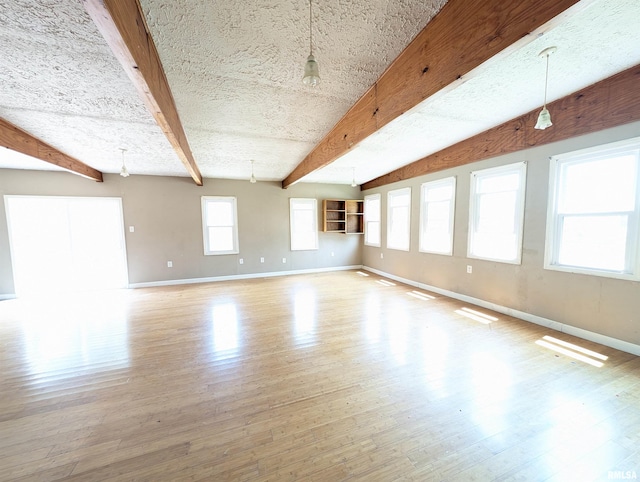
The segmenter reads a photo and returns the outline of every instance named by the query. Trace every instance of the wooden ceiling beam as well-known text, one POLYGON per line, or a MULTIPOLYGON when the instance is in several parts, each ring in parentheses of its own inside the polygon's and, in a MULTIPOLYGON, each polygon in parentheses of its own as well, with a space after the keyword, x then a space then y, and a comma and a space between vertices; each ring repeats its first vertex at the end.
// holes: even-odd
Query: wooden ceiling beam
POLYGON ((547 105, 551 114, 554 126, 543 130, 534 129, 540 108, 481 133, 419 160, 363 184, 360 189, 366 190, 427 174, 518 151, 626 124, 640 120, 640 64, 547 105))
POLYGON ((62 152, 9 122, 0 118, 0 146, 4 147, 9 149, 55 165, 71 172, 98 182, 103 182, 103 176, 101 172, 62 152))
POLYGON ((163 68, 140 5, 139 0, 83 0, 84 6, 139 93, 153 116, 197 185, 203 185, 202 176, 191 151, 163 68))
POLYGON ((518 1, 490 0, 449 0, 440 11, 393 62, 375 83, 354 105, 326 136, 282 182, 282 187, 286 188, 310 173, 331 163, 367 137, 429 97, 462 79, 474 69, 511 46, 535 39, 541 27, 549 27, 552 20, 571 8, 576 10, 587 5, 592 0, 522 0, 518 1))

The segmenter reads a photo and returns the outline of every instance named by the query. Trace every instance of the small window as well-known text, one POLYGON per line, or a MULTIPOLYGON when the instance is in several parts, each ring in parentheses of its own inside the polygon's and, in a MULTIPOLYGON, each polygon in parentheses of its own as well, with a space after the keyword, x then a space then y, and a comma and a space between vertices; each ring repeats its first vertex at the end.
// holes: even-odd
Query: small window
POLYGON ((235 197, 208 196, 202 196, 202 203, 203 228, 204 246, 204 255, 213 255, 234 254, 239 252, 237 222, 237 209, 235 197))
POLYGON ((638 236, 640 214, 638 190, 640 186, 640 138, 627 141, 578 151, 551 158, 550 174, 550 195, 548 207, 548 224, 545 257, 545 268, 596 275, 632 279, 640 279, 638 236))
POLYGON ((387 222, 387 248, 399 250, 409 251, 410 243, 410 221, 411 199, 411 188, 402 188, 404 189, 393 190, 388 193, 387 222))
POLYGON ((470 211, 469 228, 468 257, 484 259, 516 264, 520 264, 521 260, 526 174, 526 163, 522 162, 499 167, 472 172, 471 177, 470 211))
POLYGON ((365 245, 380 247, 381 243, 381 223, 380 219, 381 209, 381 194, 374 194, 372 195, 365 196, 364 201, 365 242, 365 245))
POLYGON ((291 241, 291 250, 314 250, 318 249, 318 227, 317 200, 309 198, 290 198, 290 219, 291 241))
POLYGON ((453 247, 453 234, 456 180, 454 176, 441 180, 424 183, 421 188, 420 247, 421 252, 451 255, 453 247))

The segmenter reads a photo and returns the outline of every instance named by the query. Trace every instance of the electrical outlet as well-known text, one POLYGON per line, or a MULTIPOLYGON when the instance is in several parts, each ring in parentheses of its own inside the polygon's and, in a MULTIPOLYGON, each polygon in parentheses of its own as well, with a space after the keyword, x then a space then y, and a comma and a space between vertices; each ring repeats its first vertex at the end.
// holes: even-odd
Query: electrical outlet
POLYGON ((332 250, 331 255, 333 257, 334 257, 334 253, 332 250))
POLYGON ((167 266, 168 268, 172 268, 173 266, 173 265, 172 261, 167 261, 167 266))
POLYGON ((135 230, 134 226, 129 226, 129 232, 133 233, 135 230))
POLYGON ((283 264, 286 263, 286 258, 284 257, 283 256, 282 261, 283 264))
POLYGON ((244 262, 243 258, 239 258, 239 264, 241 264, 241 266, 244 262))
POLYGON ((264 257, 261 257, 260 260, 261 263, 264 263, 264 257))
POLYGON ((472 273, 472 265, 467 265, 467 273, 470 274, 472 273))
POLYGON ((383 259, 384 257, 383 253, 380 253, 380 258, 383 259))

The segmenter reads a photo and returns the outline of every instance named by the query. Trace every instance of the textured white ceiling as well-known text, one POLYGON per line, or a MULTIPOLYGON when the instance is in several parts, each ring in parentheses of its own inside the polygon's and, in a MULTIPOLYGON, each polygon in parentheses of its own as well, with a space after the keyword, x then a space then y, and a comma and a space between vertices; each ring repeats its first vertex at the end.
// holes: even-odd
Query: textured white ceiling
MULTIPOLYGON (((314 53, 319 63, 322 82, 316 89, 302 85, 301 78, 309 48, 307 0, 221 2, 206 0, 140 0, 165 70, 192 150, 204 178, 248 178, 254 158, 256 177, 263 180, 282 180, 326 134, 442 6, 444 0, 314 2, 314 53)), ((120 147, 127 148, 126 161, 131 174, 188 176, 183 166, 78 0, 4 0, 0 5, 0 116, 74 157, 103 172, 116 173, 121 167, 120 147)), ((555 44, 559 51, 551 57, 549 97, 552 101, 640 62, 640 11, 637 0, 597 0, 556 27, 479 68, 445 93, 432 97, 370 137, 333 164, 305 177, 303 181, 351 183, 353 168, 360 184, 541 105, 545 62, 536 55, 544 48, 555 44)), ((0 168, 56 169, 49 164, 0 149, 0 168)))

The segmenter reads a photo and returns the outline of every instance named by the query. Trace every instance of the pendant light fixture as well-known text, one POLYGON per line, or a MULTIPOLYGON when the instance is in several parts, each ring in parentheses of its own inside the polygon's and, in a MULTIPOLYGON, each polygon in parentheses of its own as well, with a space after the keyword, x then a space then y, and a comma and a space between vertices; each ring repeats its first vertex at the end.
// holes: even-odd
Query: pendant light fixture
POLYGON ((255 161, 251 160, 251 172, 250 183, 252 183, 252 184, 257 182, 257 180, 254 174, 254 162, 255 161))
POLYGON ((319 71, 318 65, 313 55, 312 26, 312 0, 309 0, 309 30, 310 48, 310 52, 305 65, 304 72, 303 83, 310 86, 314 87, 319 84, 320 80, 319 71))
POLYGON ((547 98, 548 77, 549 63, 549 56, 555 52, 556 52, 557 48, 555 46, 544 49, 539 55, 541 57, 546 57, 545 89, 544 90, 544 101, 543 108, 539 114, 536 125, 535 124, 535 129, 543 130, 553 125, 552 123, 550 114, 546 106, 547 98))
POLYGON ((352 167, 352 180, 351 187, 356 187, 357 185, 356 181, 355 180, 355 167, 352 167))
POLYGON ((121 176, 126 178, 127 177, 130 175, 126 167, 124 157, 125 153, 127 150, 128 149, 120 148, 122 157, 122 165, 120 173, 121 176))

